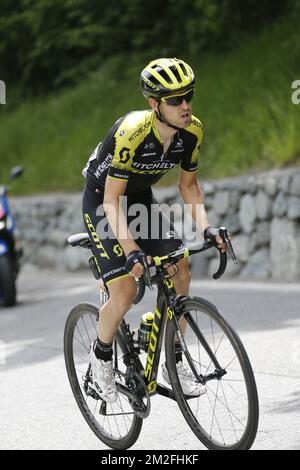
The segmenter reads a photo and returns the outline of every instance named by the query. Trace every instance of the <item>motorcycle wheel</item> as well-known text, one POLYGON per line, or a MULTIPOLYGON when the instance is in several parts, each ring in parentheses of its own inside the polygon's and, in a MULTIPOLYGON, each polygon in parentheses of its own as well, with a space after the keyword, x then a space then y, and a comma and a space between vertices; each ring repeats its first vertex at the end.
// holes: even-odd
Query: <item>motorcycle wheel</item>
POLYGON ((15 274, 12 260, 6 255, 0 256, 0 297, 2 304, 6 307, 14 306, 16 303, 16 291, 15 274))

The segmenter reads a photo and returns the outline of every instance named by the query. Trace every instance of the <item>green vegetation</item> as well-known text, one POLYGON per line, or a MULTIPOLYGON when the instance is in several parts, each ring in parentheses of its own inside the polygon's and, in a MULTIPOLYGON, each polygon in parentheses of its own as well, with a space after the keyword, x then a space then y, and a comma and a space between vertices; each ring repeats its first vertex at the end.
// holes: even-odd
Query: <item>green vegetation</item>
MULTIPOLYGON (((228 176, 300 163, 300 106, 293 105, 291 100, 293 80, 300 79, 300 45, 296 15, 285 15, 261 30, 258 34, 240 37, 240 44, 229 52, 210 52, 205 55, 181 55, 185 60, 191 63, 196 73, 198 85, 192 112, 204 122, 205 136, 201 152, 199 175, 204 178, 228 176)), ((79 191, 83 185, 81 171, 89 155, 116 119, 133 109, 144 109, 147 105, 139 90, 138 76, 149 57, 137 55, 135 60, 118 56, 106 60, 101 67, 72 87, 60 90, 50 96, 27 99, 16 109, 10 109, 10 87, 7 87, 7 105, 0 107, 0 182, 4 181, 11 165, 22 164, 28 169, 21 184, 16 184, 15 189, 24 194, 49 191, 79 191)), ((167 174, 160 184, 172 184, 176 182, 178 169, 167 174)))
POLYGON ((202 54, 203 49, 214 49, 225 50, 233 46, 242 35, 248 32, 257 32, 262 26, 295 6, 300 0, 242 0, 163 0, 151 0, 151 2, 139 0, 55 0, 1 0, 0 33, 0 59, 2 79, 13 85, 18 84, 26 93, 44 93, 70 83, 75 83, 112 56, 125 55, 129 59, 140 55, 145 59, 145 50, 150 57, 192 55, 202 54))

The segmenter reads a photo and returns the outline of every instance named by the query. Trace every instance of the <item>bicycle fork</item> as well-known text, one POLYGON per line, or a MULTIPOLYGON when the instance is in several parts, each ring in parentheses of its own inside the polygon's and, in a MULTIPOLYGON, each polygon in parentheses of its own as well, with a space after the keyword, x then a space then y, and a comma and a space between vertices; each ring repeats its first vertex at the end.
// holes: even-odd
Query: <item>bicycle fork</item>
POLYGON ((198 373, 193 360, 185 342, 184 336, 181 331, 178 319, 179 315, 181 312, 182 307, 180 302, 183 296, 177 296, 174 302, 173 309, 173 319, 175 331, 185 357, 190 368, 195 378, 195 381, 205 386, 208 381, 218 379, 216 380, 221 380, 223 376, 227 374, 226 370, 223 369, 219 363, 216 357, 192 316, 189 311, 185 316, 185 319, 189 325, 207 353, 215 367, 215 372, 204 376, 198 373))

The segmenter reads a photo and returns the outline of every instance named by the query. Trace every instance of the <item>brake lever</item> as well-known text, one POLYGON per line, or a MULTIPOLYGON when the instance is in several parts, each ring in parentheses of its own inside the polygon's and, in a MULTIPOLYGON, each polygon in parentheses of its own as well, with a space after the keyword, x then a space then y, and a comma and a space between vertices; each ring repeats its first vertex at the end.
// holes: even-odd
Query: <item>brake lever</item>
POLYGON ((230 240, 230 236, 226 228, 224 227, 220 227, 219 232, 220 235, 222 239, 226 244, 228 249, 228 253, 229 253, 235 265, 239 263, 234 252, 232 244, 230 240))
POLYGON ((144 268, 143 280, 144 280, 145 285, 151 289, 152 290, 154 289, 151 282, 150 275, 150 270, 148 265, 146 256, 143 256, 142 259, 143 264, 144 268))

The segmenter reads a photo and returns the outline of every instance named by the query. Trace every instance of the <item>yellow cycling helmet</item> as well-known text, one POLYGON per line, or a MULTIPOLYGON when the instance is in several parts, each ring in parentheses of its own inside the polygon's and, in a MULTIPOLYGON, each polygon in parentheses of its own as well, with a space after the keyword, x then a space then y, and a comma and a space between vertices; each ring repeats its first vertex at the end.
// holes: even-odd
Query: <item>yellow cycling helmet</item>
POLYGON ((158 99, 176 92, 188 90, 195 87, 195 77, 192 68, 186 63, 183 60, 175 58, 161 58, 151 61, 142 71, 140 80, 143 94, 146 98, 153 97, 158 99))

